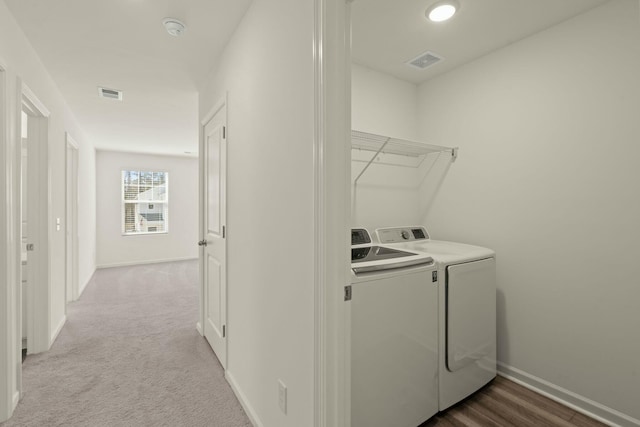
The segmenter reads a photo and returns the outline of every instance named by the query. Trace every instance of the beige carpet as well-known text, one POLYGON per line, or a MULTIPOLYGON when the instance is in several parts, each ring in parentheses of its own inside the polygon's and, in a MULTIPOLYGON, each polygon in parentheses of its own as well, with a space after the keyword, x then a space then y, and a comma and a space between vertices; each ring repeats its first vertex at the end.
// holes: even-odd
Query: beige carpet
POLYGON ((23 384, 24 396, 12 418, 0 426, 204 426, 221 427, 252 426, 223 376, 223 371, 210 347, 195 329, 198 312, 197 261, 187 261, 98 270, 80 300, 69 305, 67 323, 50 351, 42 354, 28 356, 23 366, 23 384))

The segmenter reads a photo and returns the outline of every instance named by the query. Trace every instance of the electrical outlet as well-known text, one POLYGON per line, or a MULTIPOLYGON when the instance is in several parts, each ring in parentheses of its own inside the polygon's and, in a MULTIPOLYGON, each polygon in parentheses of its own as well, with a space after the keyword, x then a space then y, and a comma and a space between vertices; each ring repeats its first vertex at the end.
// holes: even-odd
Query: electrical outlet
POLYGON ((283 380, 278 380, 278 400, 279 406, 282 412, 285 414, 287 413, 287 389, 286 385, 281 381, 283 380))

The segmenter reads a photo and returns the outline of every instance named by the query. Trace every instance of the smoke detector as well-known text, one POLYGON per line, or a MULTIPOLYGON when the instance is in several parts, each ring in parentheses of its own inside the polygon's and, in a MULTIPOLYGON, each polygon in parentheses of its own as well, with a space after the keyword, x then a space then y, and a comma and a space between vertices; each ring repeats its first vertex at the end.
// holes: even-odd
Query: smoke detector
POLYGON ((164 18, 162 22, 165 27, 166 31, 172 36, 178 37, 182 35, 186 30, 186 25, 179 20, 175 18, 164 18))

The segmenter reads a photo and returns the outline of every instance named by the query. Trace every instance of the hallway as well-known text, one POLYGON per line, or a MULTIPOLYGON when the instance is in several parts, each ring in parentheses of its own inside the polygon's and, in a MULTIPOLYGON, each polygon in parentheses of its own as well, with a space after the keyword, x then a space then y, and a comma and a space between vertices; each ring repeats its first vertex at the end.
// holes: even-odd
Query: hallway
POLYGON ((79 301, 68 305, 67 322, 50 352, 28 356, 23 366, 23 384, 24 396, 11 419, 0 426, 216 426, 230 427, 251 425, 224 377, 224 373, 209 345, 197 332, 195 327, 198 314, 198 265, 196 260, 104 269, 97 271, 79 301))

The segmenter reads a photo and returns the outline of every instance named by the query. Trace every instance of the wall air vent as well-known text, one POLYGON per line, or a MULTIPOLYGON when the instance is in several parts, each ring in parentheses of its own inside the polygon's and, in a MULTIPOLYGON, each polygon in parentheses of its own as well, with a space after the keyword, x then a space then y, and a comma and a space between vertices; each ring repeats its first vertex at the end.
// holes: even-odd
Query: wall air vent
POLYGON ((434 65, 444 59, 443 57, 434 53, 430 51, 428 51, 421 54, 415 58, 405 63, 412 67, 422 70, 434 65))
POLYGON ((105 88, 101 87, 98 87, 98 92, 100 97, 104 98, 113 99, 117 100, 122 101, 123 97, 123 92, 118 90, 105 88))

